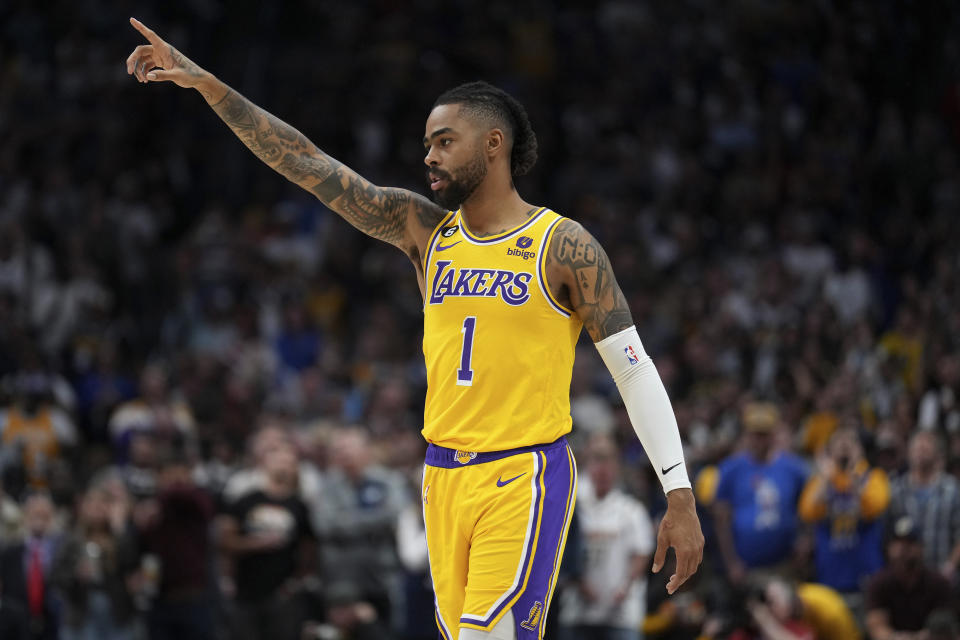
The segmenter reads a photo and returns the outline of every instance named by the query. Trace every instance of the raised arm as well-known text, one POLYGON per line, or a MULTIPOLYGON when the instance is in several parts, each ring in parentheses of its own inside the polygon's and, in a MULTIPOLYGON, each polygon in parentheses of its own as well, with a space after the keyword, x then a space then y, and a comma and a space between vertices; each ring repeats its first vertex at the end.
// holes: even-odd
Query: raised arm
POLYGON ((292 182, 313 194, 360 231, 401 248, 410 255, 423 246, 430 232, 440 221, 446 212, 423 196, 403 189, 376 186, 320 149, 296 129, 254 104, 193 62, 136 19, 131 18, 131 23, 150 43, 136 47, 127 60, 127 72, 142 82, 170 81, 182 87, 196 89, 217 114, 258 158, 292 182))
POLYGON ((645 353, 636 331, 625 297, 618 285, 607 255, 596 239, 579 224, 571 220, 563 220, 554 233, 545 261, 547 279, 557 299, 575 312, 584 324, 619 389, 632 424, 667 496, 668 509, 660 524, 652 571, 659 572, 663 565, 668 547, 674 547, 677 559, 676 571, 668 581, 667 590, 672 593, 695 572, 701 561, 704 542, 684 462, 682 446, 676 421, 667 393, 652 361, 645 353))

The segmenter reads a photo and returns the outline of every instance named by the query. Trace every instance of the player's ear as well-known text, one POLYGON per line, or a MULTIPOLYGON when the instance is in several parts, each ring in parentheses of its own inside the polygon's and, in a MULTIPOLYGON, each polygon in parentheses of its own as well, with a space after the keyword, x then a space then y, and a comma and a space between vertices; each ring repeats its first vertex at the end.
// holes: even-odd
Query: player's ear
POLYGON ((489 155, 494 155, 502 151, 505 146, 506 141, 503 131, 497 127, 489 131, 486 138, 486 150, 489 155))

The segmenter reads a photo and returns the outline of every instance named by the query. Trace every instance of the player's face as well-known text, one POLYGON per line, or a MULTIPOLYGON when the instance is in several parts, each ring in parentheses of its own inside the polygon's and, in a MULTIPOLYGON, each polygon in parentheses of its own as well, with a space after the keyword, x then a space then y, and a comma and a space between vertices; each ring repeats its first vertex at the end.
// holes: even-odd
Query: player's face
POLYGON ((427 121, 424 141, 428 183, 436 203, 449 210, 455 210, 472 194, 487 174, 487 161, 482 151, 481 136, 473 122, 459 116, 459 105, 441 105, 433 109, 427 121))

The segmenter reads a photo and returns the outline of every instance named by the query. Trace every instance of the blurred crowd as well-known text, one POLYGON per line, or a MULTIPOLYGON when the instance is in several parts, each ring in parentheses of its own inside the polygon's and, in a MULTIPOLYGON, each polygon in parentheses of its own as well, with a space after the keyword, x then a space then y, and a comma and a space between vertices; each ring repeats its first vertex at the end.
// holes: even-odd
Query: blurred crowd
MULTIPOLYGON (((573 1, 436 0, 292 3, 186 0, 144 8, 137 16, 195 60, 377 183, 424 190, 419 140, 431 101, 445 88, 480 77, 505 87, 526 104, 539 137, 540 163, 518 186, 523 196, 582 222, 607 249, 644 341, 673 399, 708 543, 703 567, 694 582, 669 599, 663 589, 671 570, 648 574, 663 498, 608 375, 586 337, 578 348, 571 397, 581 475, 580 496, 547 638, 938 639, 960 637, 957 588, 960 576, 960 236, 953 221, 960 204, 960 12, 951 1, 573 1)), ((137 85, 122 64, 140 38, 127 26, 128 2, 4 0, 0 8, 0 633, 3 639, 436 638, 418 487, 424 444, 419 434, 425 386, 419 292, 406 256, 363 236, 255 160, 193 93, 165 85, 137 85)))

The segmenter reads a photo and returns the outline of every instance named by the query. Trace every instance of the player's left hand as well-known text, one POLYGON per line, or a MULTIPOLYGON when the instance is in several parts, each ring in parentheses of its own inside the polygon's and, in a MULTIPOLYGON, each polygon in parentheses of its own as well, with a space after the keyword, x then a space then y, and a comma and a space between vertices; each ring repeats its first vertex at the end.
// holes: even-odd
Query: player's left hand
POLYGON ((662 569, 668 547, 673 547, 676 554, 676 571, 670 578, 666 587, 668 593, 672 594, 691 576, 695 573, 702 560, 704 540, 696 511, 694 495, 690 489, 675 489, 667 494, 667 510, 660 524, 657 537, 657 548, 654 556, 652 569, 655 574, 662 569))
POLYGON ((171 81, 184 88, 197 87, 208 74, 179 51, 164 40, 146 25, 131 17, 130 24, 150 43, 137 46, 126 60, 126 68, 128 75, 134 75, 141 83, 171 81))

